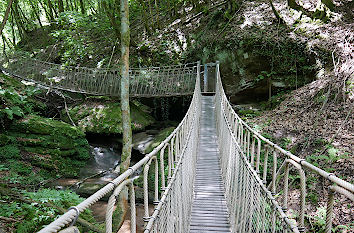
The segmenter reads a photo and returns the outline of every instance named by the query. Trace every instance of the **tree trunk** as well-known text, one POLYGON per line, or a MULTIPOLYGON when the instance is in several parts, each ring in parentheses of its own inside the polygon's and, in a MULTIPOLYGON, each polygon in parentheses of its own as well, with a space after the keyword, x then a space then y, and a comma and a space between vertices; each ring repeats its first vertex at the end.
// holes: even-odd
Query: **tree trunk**
POLYGON ((58 18, 58 15, 56 9, 54 8, 52 3, 51 0, 47 0, 48 8, 49 6, 49 11, 51 11, 52 16, 53 14, 53 20, 54 18, 54 14, 56 18, 57 16, 58 18))
POLYGON ((43 4, 42 1, 39 1, 40 6, 42 7, 45 12, 47 20, 51 22, 54 21, 54 17, 50 9, 43 4))
POLYGON ((159 16, 160 12, 159 11, 159 7, 156 0, 155 0, 155 4, 156 16, 156 28, 159 29, 160 29, 160 21, 159 16))
MULTIPOLYGON (((2 37, 2 38, 4 42, 6 43, 9 48, 14 48, 15 46, 10 39, 6 38, 3 34, 2 37)), ((5 48, 5 43, 4 45, 5 48)))
POLYGON ((19 12, 18 11, 18 4, 17 0, 14 0, 13 5, 12 3, 11 10, 12 16, 17 26, 19 34, 21 39, 25 39, 24 38, 27 33, 27 31, 25 27, 24 28, 24 23, 20 16, 19 12))
POLYGON ((59 13, 64 12, 64 5, 62 0, 58 0, 58 9, 59 13))
POLYGON ((132 135, 130 115, 129 98, 129 47, 130 41, 129 18, 129 11, 128 0, 121 0, 121 106, 122 112, 123 134, 123 147, 121 159, 121 173, 125 172, 129 168, 130 164, 131 151, 132 143, 132 135))
POLYGON ((43 28, 42 21, 41 23, 39 12, 37 10, 38 6, 38 4, 36 9, 36 6, 32 3, 34 2, 30 1, 30 4, 35 16, 37 19, 41 28, 43 28))
POLYGON ((333 0, 321 0, 321 2, 325 5, 332 11, 335 9, 335 4, 334 6, 333 0))
POLYGON ((11 8, 13 1, 14 0, 9 0, 9 2, 6 9, 2 23, 0 27, 0 35, 2 35, 2 32, 4 28, 6 23, 9 16, 10 10, 11 12, 11 8))
POLYGON ((268 82, 268 102, 270 106, 271 107, 272 107, 271 104, 272 90, 272 81, 271 77, 269 77, 268 82))
POLYGON ((31 23, 32 19, 28 19, 20 6, 17 7, 21 20, 22 18, 23 20, 22 19, 23 25, 29 25, 31 23))
POLYGON ((147 10, 146 5, 144 0, 140 0, 140 3, 142 7, 142 14, 144 26, 145 30, 148 35, 151 35, 151 32, 150 27, 148 22, 148 18, 146 12, 147 10))
POLYGON ((78 6, 76 1, 70 1, 72 2, 74 6, 74 10, 77 11, 78 11, 78 6))
POLYGON ((119 27, 117 23, 114 10, 114 6, 110 5, 106 5, 108 4, 106 2, 102 2, 102 5, 109 20, 111 25, 113 28, 117 37, 118 38, 119 38, 120 32, 119 27))
POLYGON ((81 13, 84 15, 86 11, 85 10, 85 6, 83 0, 80 0, 80 3, 81 13))
POLYGON ((269 3, 273 12, 277 19, 280 24, 285 24, 285 22, 281 17, 275 8, 273 4, 272 0, 269 0, 269 3))
MULTIPOLYGON (((132 135, 130 114, 129 97, 129 50, 130 40, 129 17, 129 6, 128 0, 120 0, 121 28, 120 32, 121 36, 121 89, 121 106, 122 114, 123 136, 123 146, 121 158, 120 173, 127 171, 130 165, 132 145, 132 135)), ((121 226, 128 210, 128 191, 126 187, 122 192, 120 196, 118 204, 123 212, 119 220, 121 226)))
POLYGON ((5 58, 7 62, 8 60, 8 58, 6 52, 6 40, 4 36, 3 35, 1 36, 3 43, 3 55, 5 58))
POLYGON ((16 42, 16 37, 15 28, 15 24, 13 16, 13 13, 10 21, 11 26, 12 38, 12 42, 15 46, 16 42))

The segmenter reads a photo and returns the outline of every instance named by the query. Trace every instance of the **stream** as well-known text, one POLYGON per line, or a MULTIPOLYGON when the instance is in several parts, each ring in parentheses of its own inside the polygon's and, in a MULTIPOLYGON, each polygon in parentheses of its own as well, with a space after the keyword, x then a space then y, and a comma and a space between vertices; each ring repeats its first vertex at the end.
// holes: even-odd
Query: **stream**
POLYGON ((93 157, 88 161, 87 165, 80 170, 79 178, 64 178, 54 181, 51 185, 58 189, 65 189, 69 188, 76 192, 80 195, 86 197, 90 195, 92 191, 112 180, 118 176, 111 171, 120 163, 120 153, 116 150, 106 145, 90 144, 90 151, 93 157))
MULTIPOLYGON (((70 189, 74 191, 84 198, 89 196, 104 186, 110 181, 116 178, 117 174, 113 173, 113 169, 120 163, 121 149, 113 145, 111 140, 107 139, 105 140, 98 140, 98 143, 94 143, 90 142, 90 150, 92 157, 85 167, 82 168, 78 178, 65 178, 59 179, 50 184, 50 186, 59 189, 70 189)), ((107 196, 90 207, 97 222, 104 223, 108 197, 107 196)), ((147 143, 150 143, 153 137, 150 135, 146 134, 147 137, 139 137, 141 138, 135 146, 134 144, 135 149, 132 152, 132 164, 134 164, 144 156, 140 151, 146 147, 147 143)), ((144 224, 143 220, 144 212, 143 204, 139 203, 136 203, 137 220, 137 232, 143 232, 144 224)), ((126 233, 130 232, 130 209, 127 215, 127 217, 118 233, 126 233)), ((142 169, 139 169, 135 175, 136 177, 140 175, 142 169)), ((152 213, 153 210, 153 204, 149 208, 152 213)), ((141 188, 136 187, 136 193, 139 188, 141 192, 141 188)))
MULTIPOLYGON (((121 148, 114 145, 108 137, 105 142, 100 141, 92 143, 89 138, 90 150, 92 157, 80 171, 78 178, 60 178, 49 185, 58 189, 65 189, 70 188, 81 196, 83 197, 87 197, 91 195, 96 191, 101 188, 109 182, 117 177, 117 174, 112 171, 120 164, 121 154, 121 148)), ((146 135, 147 137, 140 140, 138 144, 133 148, 137 148, 132 151, 132 159, 131 164, 133 165, 145 156, 141 153, 143 148, 145 148, 147 143, 149 143, 152 139, 151 135, 146 135)), ((141 168, 133 175, 139 176, 142 170, 141 168)))

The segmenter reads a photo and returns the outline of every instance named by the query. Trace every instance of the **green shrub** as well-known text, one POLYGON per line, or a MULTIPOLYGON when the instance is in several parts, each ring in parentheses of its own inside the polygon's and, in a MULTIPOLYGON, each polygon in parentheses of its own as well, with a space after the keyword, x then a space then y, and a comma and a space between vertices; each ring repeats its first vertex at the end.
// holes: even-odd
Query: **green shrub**
POLYGON ((32 166, 20 161, 14 160, 8 160, 8 165, 11 170, 16 172, 20 174, 21 175, 30 175, 32 172, 32 166))
POLYGON ((3 103, 0 109, 0 119, 6 118, 10 120, 14 119, 16 117, 23 117, 25 114, 34 113, 34 109, 37 104, 36 102, 35 104, 32 97, 38 93, 38 90, 32 87, 28 87, 23 90, 21 94, 11 86, 5 88, 0 85, 0 103, 3 103))
POLYGON ((19 147, 15 145, 5 145, 7 146, 0 147, 0 158, 8 159, 12 159, 19 158, 21 157, 19 147))
MULTIPOLYGON (((71 206, 75 206, 84 200, 78 196, 78 195, 70 191, 60 191, 52 189, 42 189, 35 192, 30 192, 24 191, 23 194, 25 201, 11 200, 11 198, 7 196, 1 196, 1 200, 5 200, 4 204, 0 205, 0 216, 10 217, 20 221, 16 222, 15 225, 16 232, 23 233, 36 232, 40 230, 43 226, 48 224, 54 220, 58 215, 62 214, 56 207, 67 209, 71 206)), ((90 209, 80 213, 80 217, 85 219, 90 222, 95 222, 90 209)), ((79 232, 87 232, 86 229, 81 228, 79 232)))

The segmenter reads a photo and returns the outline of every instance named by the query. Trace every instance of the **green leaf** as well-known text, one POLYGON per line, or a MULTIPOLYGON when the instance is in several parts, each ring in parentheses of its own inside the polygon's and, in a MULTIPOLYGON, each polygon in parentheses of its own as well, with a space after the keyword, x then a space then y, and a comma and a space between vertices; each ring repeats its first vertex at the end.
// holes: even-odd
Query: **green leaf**
POLYGON ((8 119, 12 120, 13 118, 13 111, 11 109, 7 108, 6 108, 2 110, 1 111, 7 114, 8 119))
POLYGON ((24 115, 24 114, 21 108, 17 106, 15 106, 11 108, 11 110, 14 116, 15 115, 21 117, 24 115))

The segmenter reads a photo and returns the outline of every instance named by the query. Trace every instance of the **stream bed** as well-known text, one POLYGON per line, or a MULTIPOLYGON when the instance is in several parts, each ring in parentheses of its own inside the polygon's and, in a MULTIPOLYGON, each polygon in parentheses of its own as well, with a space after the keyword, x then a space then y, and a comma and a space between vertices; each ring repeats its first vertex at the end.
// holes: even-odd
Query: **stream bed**
MULTIPOLYGON (((61 178, 49 184, 49 186, 58 189, 70 189, 86 199, 88 197, 104 186, 110 181, 116 178, 118 176, 112 171, 120 164, 121 156, 121 143, 117 143, 117 140, 112 140, 112 138, 100 137, 92 143, 93 139, 89 137, 90 150, 92 157, 81 170, 78 178, 61 178)), ((135 137, 131 163, 134 164, 144 157, 143 151, 146 147, 153 139, 153 135, 144 133, 140 133, 135 137)), ((109 195, 103 198, 90 207, 97 222, 104 223, 105 219, 105 214, 109 195)), ((141 199, 136 202, 137 222, 137 232, 143 232, 144 224, 143 220, 144 212, 144 208, 141 199)), ((123 224, 118 233, 125 233, 130 232, 130 209, 123 224)), ((142 193, 142 188, 136 187, 136 196, 142 196, 137 193, 142 193)), ((142 173, 142 168, 136 172, 135 176, 137 177, 142 173)), ((154 209, 153 205, 149 206, 150 212, 154 209)))

